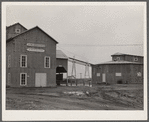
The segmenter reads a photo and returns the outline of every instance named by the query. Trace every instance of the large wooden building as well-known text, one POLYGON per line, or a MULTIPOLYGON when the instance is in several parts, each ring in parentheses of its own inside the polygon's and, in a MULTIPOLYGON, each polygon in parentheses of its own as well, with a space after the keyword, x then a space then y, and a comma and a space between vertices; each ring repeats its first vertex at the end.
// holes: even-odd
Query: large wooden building
POLYGON ((95 84, 101 83, 116 84, 133 83, 143 83, 143 56, 130 55, 128 54, 117 53, 110 56, 112 56, 112 61, 102 63, 98 64, 92 66, 92 83, 95 84))
MULTIPOLYGON (((17 23, 6 28, 6 78, 7 83, 6 81, 7 86, 16 87, 24 86, 27 87, 43 87, 56 86, 56 68, 58 67, 56 61, 56 46, 58 42, 37 26, 28 30, 23 26, 19 23, 17 23)), ((61 62, 59 62, 58 65, 61 65, 61 62)), ((62 62, 62 67, 64 67, 64 65, 62 62)), ((67 72, 67 68, 66 66, 66 70, 67 72)))

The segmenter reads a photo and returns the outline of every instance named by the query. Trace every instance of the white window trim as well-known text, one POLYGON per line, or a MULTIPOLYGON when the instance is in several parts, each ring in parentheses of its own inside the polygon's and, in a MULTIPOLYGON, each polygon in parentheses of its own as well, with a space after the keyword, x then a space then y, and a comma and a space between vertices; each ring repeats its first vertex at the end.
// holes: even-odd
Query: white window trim
POLYGON ((20 73, 20 86, 26 86, 27 84, 27 73, 20 73), (25 74, 25 84, 21 84, 21 79, 22 81, 21 76, 23 74, 25 74))
POLYGON ((50 63, 51 65, 50 61, 51 63, 50 56, 45 56, 44 59, 44 68, 50 68, 50 63), (46 67, 46 58, 49 58, 49 67, 46 67))
POLYGON ((8 55, 8 67, 11 67, 11 55, 8 55))
POLYGON ((27 55, 21 55, 20 58, 20 67, 22 68, 26 68, 27 66, 27 55), (26 58, 25 62, 25 66, 22 66, 22 56, 25 56, 26 58))

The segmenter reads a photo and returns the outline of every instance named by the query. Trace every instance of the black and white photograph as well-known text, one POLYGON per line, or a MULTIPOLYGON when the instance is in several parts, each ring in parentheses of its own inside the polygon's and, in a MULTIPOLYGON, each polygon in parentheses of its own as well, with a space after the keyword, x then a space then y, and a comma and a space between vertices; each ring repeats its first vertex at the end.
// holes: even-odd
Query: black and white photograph
POLYGON ((14 120, 88 120, 147 120, 147 33, 146 2, 3 2, 2 5, 2 105, 2 118, 7 121, 14 120))

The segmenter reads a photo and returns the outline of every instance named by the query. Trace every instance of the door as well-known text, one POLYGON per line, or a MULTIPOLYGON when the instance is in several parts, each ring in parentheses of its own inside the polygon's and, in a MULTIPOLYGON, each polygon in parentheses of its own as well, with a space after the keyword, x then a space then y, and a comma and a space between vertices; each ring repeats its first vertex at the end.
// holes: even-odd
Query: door
POLYGON ((102 82, 106 82, 106 74, 104 72, 102 75, 102 82))
POLYGON ((35 76, 35 87, 46 87, 46 73, 36 73, 35 76))

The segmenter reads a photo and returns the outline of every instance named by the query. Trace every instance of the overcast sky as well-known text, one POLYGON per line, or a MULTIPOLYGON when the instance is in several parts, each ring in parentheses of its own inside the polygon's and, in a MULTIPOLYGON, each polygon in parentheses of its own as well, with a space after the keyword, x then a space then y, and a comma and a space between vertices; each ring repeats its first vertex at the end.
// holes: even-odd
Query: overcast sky
POLYGON ((31 6, 25 5, 8 5, 6 8, 6 25, 8 26, 18 22, 24 26, 29 29, 35 26, 38 26, 59 42, 56 49, 60 49, 64 52, 69 56, 75 55, 76 58, 88 61, 92 63, 98 63, 111 60, 111 55, 117 52, 130 54, 143 55, 143 48, 144 36, 144 5, 132 5, 127 4, 121 5, 116 5, 118 4, 112 5, 107 4, 101 5, 99 1, 98 4, 94 5, 51 5, 43 5, 45 6, 35 5, 31 6), (132 44, 138 44, 133 46, 132 44))

